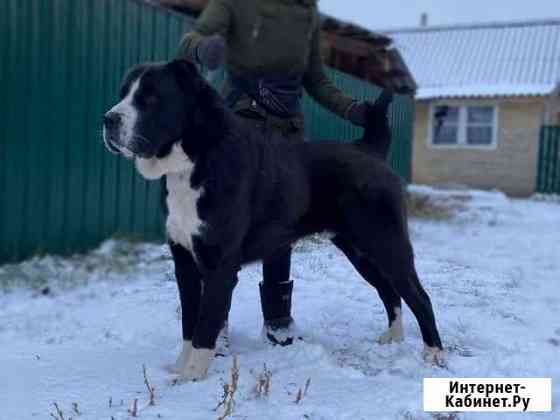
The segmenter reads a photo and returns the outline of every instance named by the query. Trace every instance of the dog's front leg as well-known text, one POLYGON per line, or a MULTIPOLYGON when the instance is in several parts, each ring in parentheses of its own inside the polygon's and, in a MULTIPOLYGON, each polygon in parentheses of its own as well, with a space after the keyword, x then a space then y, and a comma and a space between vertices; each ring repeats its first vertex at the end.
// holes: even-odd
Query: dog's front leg
POLYGON ((193 257, 192 252, 188 250, 179 244, 170 243, 170 248, 174 261, 176 278, 178 287, 181 304, 182 335, 183 339, 183 347, 181 352, 174 365, 170 366, 170 370, 179 374, 184 370, 189 358, 192 348, 192 342, 199 312, 201 295, 201 282, 202 276, 193 257))
POLYGON ((220 265, 219 268, 207 271, 203 277, 202 292, 198 316, 188 360, 181 372, 179 372, 181 379, 194 381, 204 379, 207 375, 209 367, 215 356, 215 347, 217 338, 226 318, 228 306, 235 284, 234 279, 239 265, 228 261, 220 265))

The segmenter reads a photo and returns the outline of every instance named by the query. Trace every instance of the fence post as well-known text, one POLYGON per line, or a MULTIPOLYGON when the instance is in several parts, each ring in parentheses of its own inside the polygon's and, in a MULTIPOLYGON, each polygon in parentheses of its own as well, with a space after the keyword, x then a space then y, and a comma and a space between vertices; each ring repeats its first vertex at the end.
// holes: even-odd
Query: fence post
POLYGON ((560 126, 544 126, 540 129, 537 175, 537 192, 548 194, 560 194, 560 126))
POLYGON ((539 133, 539 144, 537 164, 537 174, 536 193, 543 193, 543 176, 544 154, 544 127, 541 127, 539 133))
POLYGON ((552 164, 551 174, 550 193, 560 193, 560 133, 560 127, 550 127, 551 137, 553 144, 551 158, 551 166, 552 164))

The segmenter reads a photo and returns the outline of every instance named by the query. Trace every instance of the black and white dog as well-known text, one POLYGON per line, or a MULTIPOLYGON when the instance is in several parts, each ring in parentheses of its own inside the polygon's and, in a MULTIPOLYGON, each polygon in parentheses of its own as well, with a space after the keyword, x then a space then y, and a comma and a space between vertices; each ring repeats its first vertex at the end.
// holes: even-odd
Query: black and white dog
POLYGON ((201 76, 193 64, 183 61, 169 63, 141 65, 132 69, 124 79, 119 102, 104 117, 104 141, 108 149, 134 160, 137 169, 146 179, 154 180, 166 176, 168 215, 166 225, 173 257, 182 307, 183 350, 176 363, 176 371, 184 379, 197 380, 205 377, 215 353, 215 343, 226 316, 226 309, 234 287, 232 279, 242 264, 268 256, 277 249, 315 232, 329 231, 334 234, 333 242, 347 257, 368 283, 377 288, 388 314, 389 330, 378 339, 383 343, 402 340, 401 296, 418 320, 425 346, 425 359, 432 363, 443 363, 444 355, 430 300, 420 283, 414 265, 413 251, 408 234, 404 193, 401 181, 383 161, 390 144, 387 111, 391 98, 384 94, 369 110, 369 120, 363 138, 354 144, 330 143, 292 143, 274 136, 264 139, 262 134, 239 119, 227 108, 218 94, 201 76))

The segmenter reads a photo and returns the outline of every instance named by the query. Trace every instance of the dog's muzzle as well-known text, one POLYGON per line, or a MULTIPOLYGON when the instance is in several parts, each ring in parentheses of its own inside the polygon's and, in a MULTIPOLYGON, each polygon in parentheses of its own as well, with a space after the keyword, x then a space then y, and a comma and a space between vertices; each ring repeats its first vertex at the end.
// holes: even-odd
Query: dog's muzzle
POLYGON ((112 153, 116 154, 120 154, 123 146, 119 144, 119 135, 120 129, 121 119, 120 115, 114 112, 107 112, 103 117, 103 137, 106 148, 112 153))
POLYGON ((143 137, 130 132, 123 133, 123 117, 118 113, 110 111, 103 116, 103 135, 105 146, 111 153, 122 154, 129 159, 135 156, 143 158, 150 158, 154 156, 152 144, 143 137))

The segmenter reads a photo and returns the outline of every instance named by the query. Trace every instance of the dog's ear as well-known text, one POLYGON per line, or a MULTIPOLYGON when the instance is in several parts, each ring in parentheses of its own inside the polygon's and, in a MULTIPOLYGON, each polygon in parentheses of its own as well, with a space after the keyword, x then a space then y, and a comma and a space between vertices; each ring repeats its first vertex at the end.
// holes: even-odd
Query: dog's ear
POLYGON ((219 137, 223 134, 225 114, 224 103, 221 97, 199 72, 195 64, 190 61, 184 60, 176 60, 169 63, 170 66, 180 87, 186 95, 189 101, 194 101, 195 110, 192 117, 195 126, 205 132, 207 137, 219 137))
POLYGON ((171 69, 175 77, 177 82, 183 91, 188 94, 198 96, 199 91, 204 88, 205 82, 194 63, 187 60, 173 60, 168 65, 171 69))

